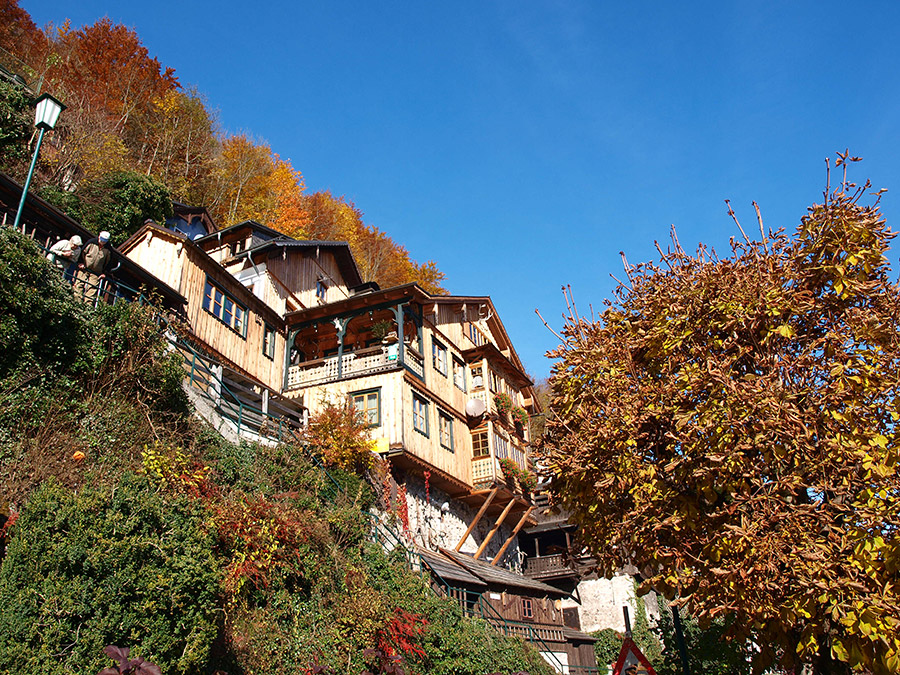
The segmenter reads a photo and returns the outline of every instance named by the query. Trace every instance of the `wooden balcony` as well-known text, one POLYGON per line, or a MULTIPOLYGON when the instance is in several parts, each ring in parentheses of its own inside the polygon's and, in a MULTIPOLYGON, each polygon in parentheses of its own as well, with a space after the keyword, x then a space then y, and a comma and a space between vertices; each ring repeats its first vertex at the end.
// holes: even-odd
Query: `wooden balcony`
POLYGON ((289 367, 287 389, 293 389, 331 382, 349 378, 389 371, 406 367, 419 377, 424 377, 424 363, 422 357, 410 347, 406 347, 401 354, 381 347, 374 347, 347 353, 341 357, 333 356, 306 362, 289 367))
POLYGON ((531 557, 526 558, 523 572, 525 576, 536 580, 557 579, 576 576, 578 575, 574 562, 567 556, 563 554, 553 554, 541 556, 531 557))

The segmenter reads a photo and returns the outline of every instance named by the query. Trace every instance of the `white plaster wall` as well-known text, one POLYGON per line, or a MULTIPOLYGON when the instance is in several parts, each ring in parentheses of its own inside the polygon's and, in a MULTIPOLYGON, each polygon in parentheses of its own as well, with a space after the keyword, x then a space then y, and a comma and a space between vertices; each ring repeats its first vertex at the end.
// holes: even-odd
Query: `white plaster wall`
POLYGON ((634 580, 630 575, 619 574, 611 579, 600 578, 582 580, 578 586, 578 594, 581 600, 581 605, 573 600, 563 599, 563 607, 578 607, 581 624, 581 630, 588 633, 608 628, 622 632, 626 631, 622 606, 628 606, 630 619, 633 627, 635 619, 635 607, 634 580))

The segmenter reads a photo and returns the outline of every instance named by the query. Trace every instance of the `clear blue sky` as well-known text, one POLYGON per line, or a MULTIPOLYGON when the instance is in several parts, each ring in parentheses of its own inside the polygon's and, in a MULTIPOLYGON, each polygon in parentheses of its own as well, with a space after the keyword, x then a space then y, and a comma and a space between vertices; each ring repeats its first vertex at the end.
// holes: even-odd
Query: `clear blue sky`
POLYGON ((38 25, 70 18, 76 27, 105 16, 135 29, 151 53, 206 96, 226 132, 250 131, 303 172, 308 190, 329 189, 354 201, 372 223, 406 246, 416 260, 434 259, 447 275, 451 294, 491 295, 527 369, 540 378, 551 368, 543 353, 558 343, 533 313, 536 307, 558 329, 565 306, 559 287, 571 283, 581 311, 601 307, 621 273, 620 250, 634 263, 655 257, 654 238, 664 242, 673 223, 685 249, 703 241, 722 251, 735 231, 722 200, 729 198, 749 232, 756 229, 751 200, 759 201, 767 226, 794 228, 808 205, 822 198, 825 158, 847 147, 865 160, 851 176, 891 189, 882 202, 887 218, 898 230, 900 87, 897 45, 900 26, 899 2, 633 2, 501 0, 442 2, 172 2, 20 0, 38 25))

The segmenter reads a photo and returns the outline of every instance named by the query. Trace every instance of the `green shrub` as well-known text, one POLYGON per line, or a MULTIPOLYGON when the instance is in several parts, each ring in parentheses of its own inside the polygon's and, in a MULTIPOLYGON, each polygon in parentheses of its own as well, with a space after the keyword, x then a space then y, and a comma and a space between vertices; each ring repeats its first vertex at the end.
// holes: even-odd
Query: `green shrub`
POLYGON ((16 523, 0 572, 0 672, 13 674, 95 672, 108 663, 101 651, 107 644, 130 646, 135 653, 160 665, 164 673, 200 672, 206 667, 217 632, 219 568, 212 553, 213 543, 203 527, 204 520, 195 503, 156 494, 145 479, 127 476, 113 489, 86 489, 77 495, 50 480, 34 493, 16 523))
POLYGON ((12 374, 22 379, 39 372, 49 371, 57 374, 71 370, 74 363, 90 349, 90 325, 87 308, 75 299, 69 286, 64 283, 61 276, 44 258, 41 250, 31 239, 9 228, 0 228, 0 349, 0 380, 7 380, 12 374))

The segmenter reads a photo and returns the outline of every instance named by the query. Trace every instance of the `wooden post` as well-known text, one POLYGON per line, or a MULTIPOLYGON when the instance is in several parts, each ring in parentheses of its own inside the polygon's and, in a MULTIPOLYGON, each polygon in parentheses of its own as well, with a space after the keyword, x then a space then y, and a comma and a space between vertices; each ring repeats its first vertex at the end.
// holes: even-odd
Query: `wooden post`
POLYGON ((495 566, 508 548, 512 541, 524 524, 526 520, 535 507, 531 505, 523 515, 511 534, 495 557, 490 566, 495 566))
POLYGON ((474 556, 476 560, 481 556, 488 544, 499 529, 499 528, 511 509, 515 501, 514 497, 509 502, 480 546, 474 556))
POLYGON ((491 492, 464 534, 456 546, 454 550, 458 552, 466 540, 482 517, 495 496, 498 492, 499 488, 494 488, 491 492))

